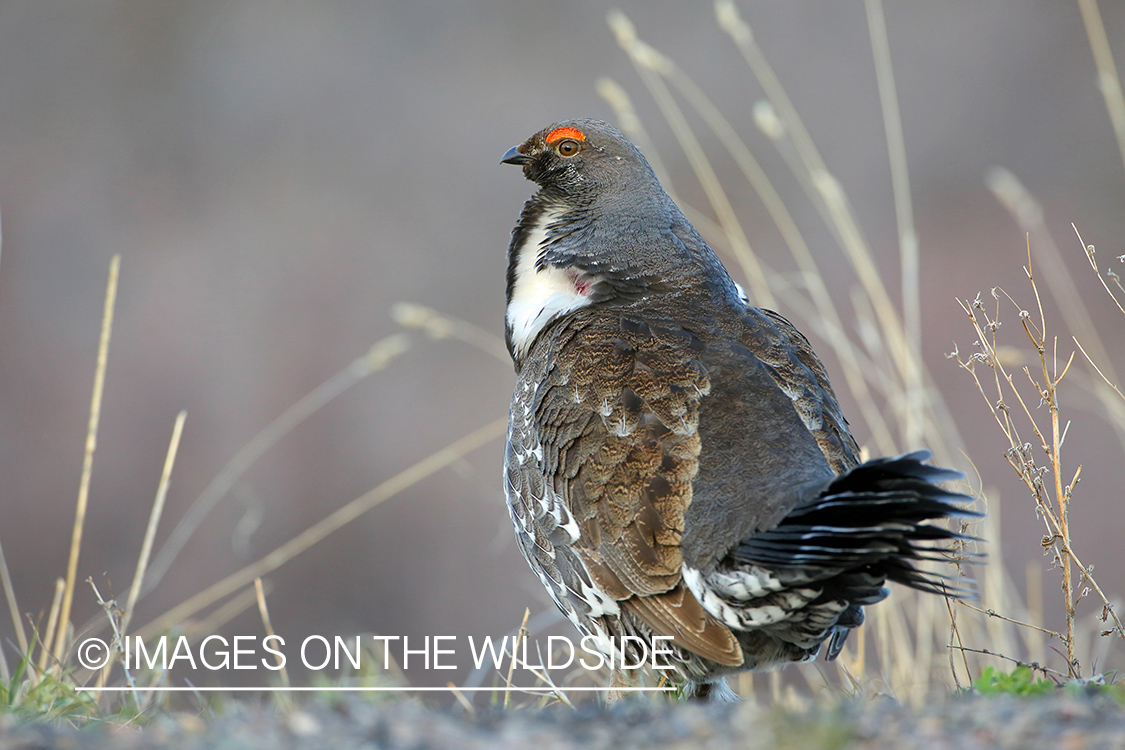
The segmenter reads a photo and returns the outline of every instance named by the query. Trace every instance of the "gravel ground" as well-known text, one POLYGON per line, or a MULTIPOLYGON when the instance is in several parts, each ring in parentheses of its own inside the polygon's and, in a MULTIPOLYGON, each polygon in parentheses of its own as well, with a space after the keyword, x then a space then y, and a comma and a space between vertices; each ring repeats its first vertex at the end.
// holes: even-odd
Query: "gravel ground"
POLYGON ((74 728, 36 723, 20 723, 9 717, 0 717, 0 750, 34 750, 50 748, 137 750, 172 748, 228 750, 378 749, 555 750, 583 748, 594 750, 725 748, 787 748, 809 750, 824 748, 900 748, 974 750, 978 748, 1063 748, 1125 748, 1125 709, 1108 697, 1078 697, 1063 695, 1034 699, 964 697, 914 712, 890 700, 855 701, 803 714, 762 709, 751 704, 721 705, 622 703, 608 709, 589 708, 510 711, 466 718, 413 703, 366 703, 355 698, 332 704, 313 702, 284 716, 268 707, 235 704, 218 717, 206 720, 194 714, 172 714, 152 720, 143 730, 105 727, 74 728))

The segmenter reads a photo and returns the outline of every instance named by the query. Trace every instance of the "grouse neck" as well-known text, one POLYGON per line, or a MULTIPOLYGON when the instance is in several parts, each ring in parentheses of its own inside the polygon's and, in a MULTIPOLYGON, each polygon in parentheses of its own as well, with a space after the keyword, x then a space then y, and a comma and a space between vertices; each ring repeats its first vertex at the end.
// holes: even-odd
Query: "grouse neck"
POLYGON ((595 288, 601 280, 598 276, 587 272, 568 254, 558 252, 558 245, 578 240, 574 235, 582 231, 581 222, 577 221, 571 212, 533 198, 525 207, 519 224, 513 231, 508 257, 506 335, 509 352, 517 363, 525 357, 536 339, 547 325, 557 318, 595 302, 595 288))

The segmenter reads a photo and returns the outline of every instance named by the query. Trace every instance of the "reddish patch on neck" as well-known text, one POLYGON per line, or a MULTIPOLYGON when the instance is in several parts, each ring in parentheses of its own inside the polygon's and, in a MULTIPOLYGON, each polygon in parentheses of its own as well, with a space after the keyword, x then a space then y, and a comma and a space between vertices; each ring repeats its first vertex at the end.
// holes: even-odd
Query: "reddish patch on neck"
POLYGON ((596 280, 587 274, 571 267, 568 272, 577 294, 584 297, 589 296, 592 292, 592 288, 596 280))
POLYGON ((545 142, 549 145, 559 140, 567 138, 579 141, 585 141, 586 137, 584 133, 574 128, 568 127, 560 127, 550 132, 546 137, 545 142))

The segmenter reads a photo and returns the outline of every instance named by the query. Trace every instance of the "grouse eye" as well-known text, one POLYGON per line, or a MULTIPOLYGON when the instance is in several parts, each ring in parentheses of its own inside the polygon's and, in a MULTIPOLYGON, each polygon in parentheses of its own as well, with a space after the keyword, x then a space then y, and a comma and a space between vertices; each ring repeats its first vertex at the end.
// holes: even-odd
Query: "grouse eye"
POLYGON ((560 141, 556 147, 558 152, 561 156, 568 157, 573 156, 579 152, 579 144, 575 140, 569 139, 560 141))

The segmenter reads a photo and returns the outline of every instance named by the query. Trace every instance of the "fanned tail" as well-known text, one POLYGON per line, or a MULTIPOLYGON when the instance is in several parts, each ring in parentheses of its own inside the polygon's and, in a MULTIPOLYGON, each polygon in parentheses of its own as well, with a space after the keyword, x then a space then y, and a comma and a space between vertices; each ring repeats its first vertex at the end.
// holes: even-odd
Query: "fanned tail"
MULTIPOLYGON (((896 457, 875 459, 862 464, 826 484, 810 490, 815 496, 792 510, 774 529, 758 533, 742 542, 731 555, 735 570, 754 571, 760 580, 767 573, 782 591, 815 588, 824 592, 814 600, 798 606, 808 611, 808 624, 791 634, 798 644, 825 637, 829 641, 826 655, 829 660, 837 657, 849 631, 863 623, 863 606, 886 598, 885 581, 893 581, 921 591, 961 598, 975 597, 974 581, 921 570, 917 563, 931 560, 950 561, 940 548, 943 543, 973 538, 933 522, 941 519, 982 515, 964 506, 973 498, 935 484, 964 478, 962 473, 924 464, 931 452, 920 451, 896 457), (820 631, 828 615, 832 624, 820 631), (823 615, 812 615, 819 606, 823 615)), ((959 557, 970 561, 983 556, 978 553, 962 552, 959 557)), ((759 602, 750 600, 743 605, 753 607, 759 602)))

